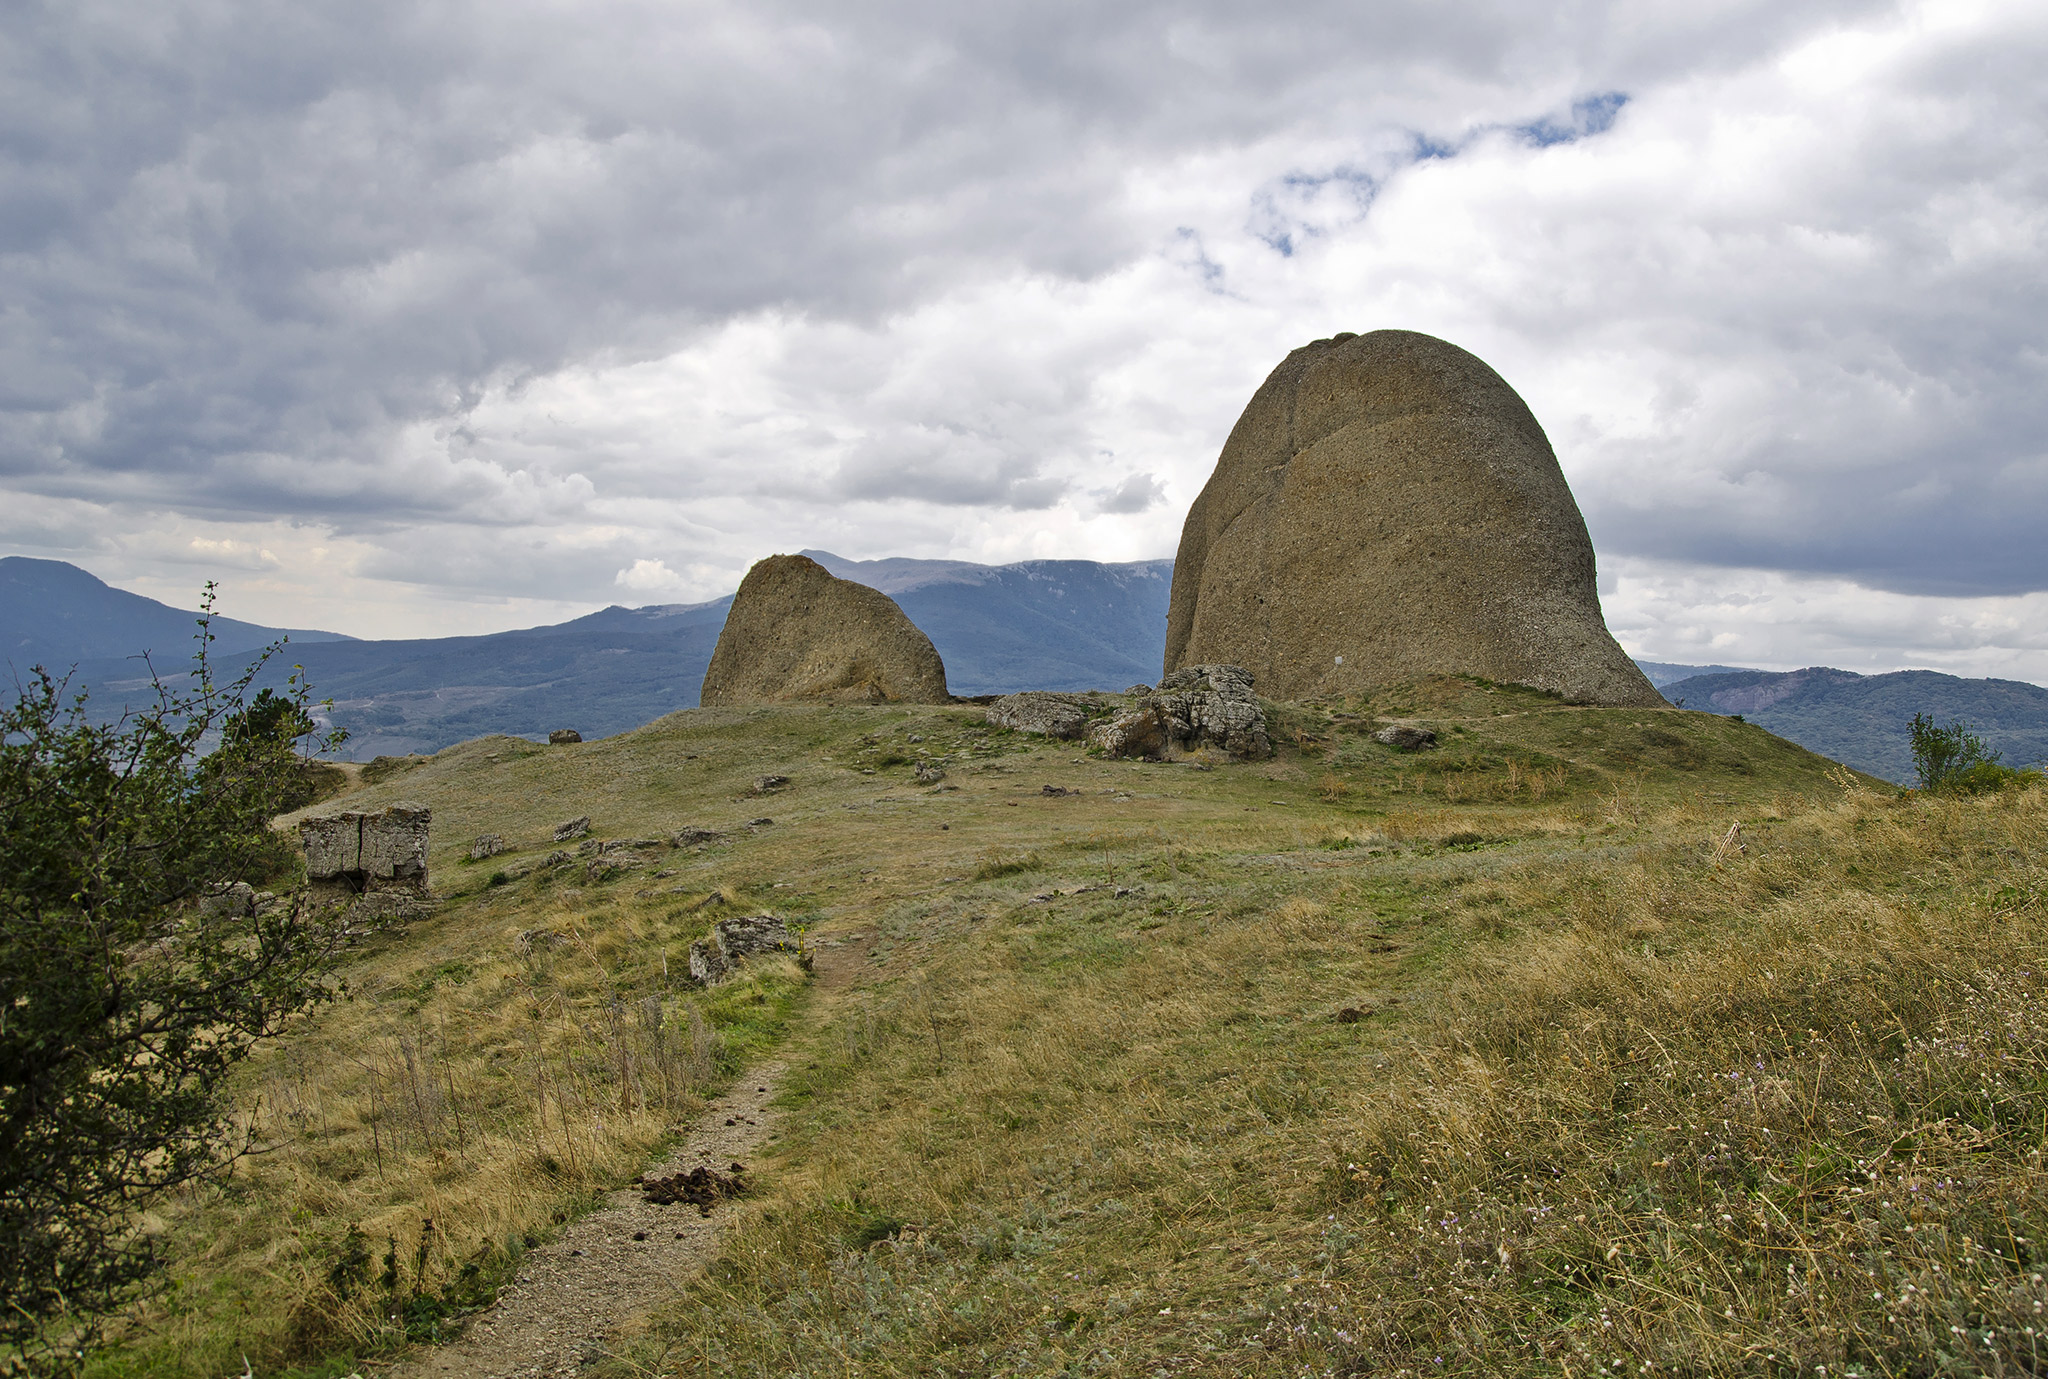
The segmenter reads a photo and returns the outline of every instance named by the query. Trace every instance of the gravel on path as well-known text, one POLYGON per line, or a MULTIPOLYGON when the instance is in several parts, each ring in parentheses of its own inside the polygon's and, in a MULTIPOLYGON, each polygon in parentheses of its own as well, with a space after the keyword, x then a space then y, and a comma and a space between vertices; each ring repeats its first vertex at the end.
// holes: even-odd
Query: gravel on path
MULTIPOLYGON (((620 1326, 658 1306, 709 1260, 719 1225, 732 1206, 653 1205, 635 1185, 611 1193, 607 1205, 569 1224, 556 1239, 528 1253, 516 1278, 456 1341, 409 1356, 385 1372, 394 1379, 558 1379, 575 1374, 611 1353, 609 1342, 620 1326)), ((749 1165, 773 1128, 769 1105, 785 1067, 778 1062, 757 1066, 727 1094, 711 1104, 668 1158, 648 1168, 648 1176, 664 1176, 703 1165, 725 1172, 736 1162, 749 1165)))

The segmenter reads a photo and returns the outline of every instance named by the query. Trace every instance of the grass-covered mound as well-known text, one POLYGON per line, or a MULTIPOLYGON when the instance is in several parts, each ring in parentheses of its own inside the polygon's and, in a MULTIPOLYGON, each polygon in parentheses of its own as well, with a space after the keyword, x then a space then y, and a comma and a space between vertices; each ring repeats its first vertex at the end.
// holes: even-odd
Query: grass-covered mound
POLYGON ((2048 1077, 2036 962, 2048 922, 2048 798, 2038 788, 1941 801, 1883 793, 1755 727, 1692 712, 1580 709, 1525 691, 1450 680, 1367 703, 1274 710, 1279 758, 1256 764, 1132 765, 990 730, 967 708, 692 711, 620 738, 563 749, 484 739, 386 776, 349 804, 411 797, 434 805, 439 915, 365 950, 344 1003, 252 1069, 248 1093, 279 1146, 221 1191, 173 1204, 160 1223, 185 1254, 181 1287, 109 1368, 213 1375, 249 1354, 259 1370, 430 1334, 593 1189, 629 1178, 662 1135, 755 1050, 777 1045, 794 1070, 783 1134, 712 1270, 610 1364, 621 1374, 1349 1373, 1840 1372, 2028 1372, 2036 1320, 2048 1077), (830 991, 787 965, 705 996, 680 982, 682 950, 720 913, 770 909, 841 945, 830 991), (543 866, 554 821, 588 813, 597 837, 645 837, 696 824, 727 835, 615 875, 543 866), (1407 755, 1372 742, 1370 729, 1397 717, 1434 727, 1442 747, 1407 755), (502 832, 515 849, 470 866, 470 837, 502 832), (944 783, 916 783, 920 756, 947 758, 944 783))

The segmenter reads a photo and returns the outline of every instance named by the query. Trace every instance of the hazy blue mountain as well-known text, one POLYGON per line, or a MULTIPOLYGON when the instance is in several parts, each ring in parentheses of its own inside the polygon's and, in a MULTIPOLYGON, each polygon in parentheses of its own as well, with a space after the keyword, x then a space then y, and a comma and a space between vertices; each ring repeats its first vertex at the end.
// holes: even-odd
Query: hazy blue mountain
POLYGON ((1697 677, 1661 687, 1668 698, 1686 700, 1686 708, 1740 715, 1783 737, 1885 779, 1909 784, 1914 776, 1908 726, 1914 714, 1924 712, 1945 724, 1955 719, 1967 723, 2012 765, 2031 765, 2048 759, 2048 689, 2021 681, 1964 678, 1920 669, 1867 676, 1832 668, 1819 667, 1784 673, 1750 671, 1697 677))
MULTIPOLYGON (((292 663, 302 664, 317 695, 332 698, 331 720, 351 733, 344 755, 357 758, 433 750, 490 732, 537 736, 569 726, 592 738, 629 730, 668 712, 694 706, 730 602, 730 596, 701 604, 608 609, 561 624, 480 636, 411 640, 315 641, 296 633, 286 658, 267 672, 262 683, 280 682, 292 663)), ((846 561, 828 552, 806 552, 833 572, 892 594, 941 651, 954 693, 968 695, 1028 688, 1119 689, 1160 676, 1171 562, 1030 561, 1004 566, 917 560, 846 561)), ((110 618, 93 656, 79 657, 79 681, 92 687, 104 713, 137 698, 147 683, 135 662, 118 658, 146 644, 135 629, 110 618)), ((274 639, 275 631, 238 623, 227 652, 254 649, 274 639)), ((155 664, 166 674, 181 673, 190 647, 165 638, 155 664)), ((108 593, 161 609, 160 605, 112 590, 73 567, 60 566, 108 593)), ((192 616, 165 609, 183 633, 192 616)))
MULTIPOLYGON (((326 633, 294 631, 288 654, 265 677, 280 682, 292 662, 304 665, 317 694, 333 698, 332 719, 350 731, 349 756, 429 752, 488 732, 538 736, 570 726, 591 738, 622 732, 676 709, 694 707, 731 598, 697 604, 607 609, 565 623, 480 636, 361 642, 326 633)), ((956 695, 990 694, 1022 689, 1113 689, 1156 681, 1161 672, 1172 562, 1029 561, 999 566, 932 560, 848 561, 828 552, 807 551, 829 571, 889 593, 939 649, 956 695)), ((1889 779, 1907 781, 1912 773, 1906 726, 1915 711, 1970 723, 2015 765, 2048 758, 2048 689, 2021 682, 1965 679, 1921 670, 1868 677, 1824 668, 1785 673, 1638 662, 1665 695, 1696 709, 1742 714, 1789 739, 1889 779)), ((177 676, 189 661, 194 615, 117 589, 64 562, 0 558, 0 632, 18 674, 35 661, 78 669, 77 684, 93 688, 95 707, 110 715, 147 685, 133 656, 150 649, 159 672, 177 676)), ((218 618, 216 650, 229 659, 275 641, 282 630, 218 618)))
MULTIPOLYGON (((181 669, 193 652, 197 614, 109 586, 86 571, 65 562, 14 556, 0 558, 0 657, 20 676, 39 663, 59 675, 77 662, 151 654, 160 669, 181 669)), ((262 647, 288 634, 294 644, 347 639, 339 634, 310 630, 272 628, 223 617, 213 619, 216 653, 231 654, 262 647)))
POLYGON ((998 566, 902 559, 852 562, 822 551, 802 551, 834 574, 888 593, 931 640, 946 664, 950 689, 960 695, 1003 693, 1026 688, 1060 690, 1121 689, 1161 677, 1173 561, 1163 560, 1112 564, 1084 561, 1036 560, 998 566))
POLYGON ((1636 663, 1649 679, 1653 685, 1661 690, 1664 686, 1700 676, 1745 673, 1750 672, 1751 668, 1717 665, 1686 665, 1637 659, 1636 663))

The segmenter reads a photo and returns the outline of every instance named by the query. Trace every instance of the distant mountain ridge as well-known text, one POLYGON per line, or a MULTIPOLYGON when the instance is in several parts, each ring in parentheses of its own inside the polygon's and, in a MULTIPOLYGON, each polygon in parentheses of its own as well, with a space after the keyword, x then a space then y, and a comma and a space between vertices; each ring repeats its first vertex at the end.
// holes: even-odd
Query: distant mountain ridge
MULTIPOLYGON (((568 725, 591 737, 610 735, 695 704, 730 601, 729 596, 701 603, 606 609, 560 624, 475 636, 398 640, 348 640, 331 634, 294 632, 289 655, 263 681, 281 681, 291 663, 303 664, 317 695, 332 698, 331 721, 350 731, 349 756, 430 752, 489 732, 539 736, 568 725)), ((851 561, 828 552, 806 551, 832 572, 891 594, 942 653, 953 692, 968 695, 1022 689, 1119 689, 1159 677, 1172 562, 1028 561, 999 566, 906 559, 851 561)), ((133 653, 149 647, 159 674, 180 675, 189 657, 195 616, 110 587, 74 566, 12 558, 27 566, 56 566, 85 598, 61 604, 58 625, 90 630, 89 604, 95 597, 109 614, 96 636, 54 634, 37 623, 37 597, 16 584, 0 626, 15 625, 18 644, 65 650, 40 656, 66 668, 77 662, 79 682, 106 697, 131 698, 148 682, 133 653)), ((218 618, 216 652, 228 657, 268 645, 281 630, 218 618)))
POLYGON ((1921 669, 1867 676, 1826 666, 1787 672, 1747 671, 1694 677, 1659 687, 1668 698, 1689 708, 1742 716, 1781 736, 1879 777, 1906 784, 1914 778, 1908 726, 1915 713, 1927 713, 1939 722, 1964 721, 2011 765, 2031 765, 2048 759, 2048 689, 2022 681, 1965 678, 1921 669))
MULTIPOLYGON (((560 624, 475 636, 388 641, 354 640, 323 632, 292 631, 290 653, 271 675, 280 681, 291 663, 303 664, 317 695, 333 697, 332 720, 349 731, 351 756, 428 752, 491 732, 537 737, 567 725, 593 738, 626 731, 676 709, 694 708, 731 596, 702 603, 609 608, 560 624)), ((1004 565, 900 558, 861 562, 810 549, 802 552, 834 573, 889 593, 942 653, 953 693, 971 695, 1024 689, 1114 689, 1155 681, 1161 672, 1173 562, 1022 561, 1004 565)), ((1639 661, 1664 695, 1691 708, 1744 716, 1780 735, 1887 779, 1907 781, 1912 773, 1906 726, 1915 711, 1970 723, 2014 765, 2048 758, 2048 689, 2014 680, 1972 680, 1923 670, 1868 676, 1823 667, 1787 672, 1639 661)), ((177 676, 189 658, 196 615, 115 588, 64 562, 0 558, 0 632, 17 675, 38 659, 59 670, 78 664, 78 680, 103 698, 131 696, 147 682, 134 654, 150 649, 158 672, 177 676)), ((216 618, 216 653, 231 658, 267 645, 285 630, 216 618)))
MULTIPOLYGON (((85 570, 65 562, 17 556, 0 557, 0 656, 22 677, 37 663, 60 675, 76 662, 151 654, 160 670, 176 670, 190 657, 197 632, 197 612, 174 609, 158 601, 110 586, 85 570)), ((274 628, 217 616, 211 623, 217 653, 228 655, 258 649, 287 635, 296 643, 353 640, 340 634, 315 630, 274 628)))
POLYGON ((1749 673, 1755 668, 1718 665, 1690 665, 1637 659, 1636 664, 1660 691, 1667 685, 1691 678, 1710 675, 1749 673))

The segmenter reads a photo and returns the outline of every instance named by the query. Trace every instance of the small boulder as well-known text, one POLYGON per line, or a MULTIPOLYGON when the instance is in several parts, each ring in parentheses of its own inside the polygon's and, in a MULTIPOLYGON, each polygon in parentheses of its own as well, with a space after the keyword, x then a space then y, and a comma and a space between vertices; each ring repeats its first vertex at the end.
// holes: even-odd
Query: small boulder
POLYGON ((690 978, 701 985, 710 986, 730 976, 740 960, 762 952, 786 952, 801 956, 801 941, 789 931, 781 919, 766 914, 721 920, 715 924, 709 937, 692 944, 689 955, 690 978))
POLYGON ((944 780, 947 773, 944 765, 940 760, 920 760, 915 767, 915 776, 920 784, 934 785, 944 780))
POLYGON ((699 826, 687 826, 675 832, 670 839, 671 845, 677 848, 691 847, 721 842, 725 841, 726 835, 721 832, 699 826))
POLYGON ((478 836, 473 842, 469 855, 472 861, 481 861, 505 851, 505 843, 502 835, 492 834, 484 834, 478 836))
POLYGON ((985 717, 990 726, 1065 740, 1081 740, 1088 732, 1089 707, 1086 701, 1070 695, 1037 691, 1024 691, 999 698, 986 709, 985 717))
POLYGON ((752 788, 753 793, 758 794, 774 793, 790 785, 790 778, 783 775, 767 774, 755 778, 752 788))
POLYGON ((1379 730, 1373 734, 1373 739, 1379 743, 1407 753, 1437 746, 1437 734, 1431 729, 1414 724, 1398 723, 1379 730))
POLYGON ((558 729, 550 732, 548 739, 550 745, 560 745, 578 743, 584 741, 579 731, 572 729, 558 729))
POLYGON ((553 828, 553 842, 564 842, 581 838, 589 833, 591 822, 589 816, 583 816, 558 824, 553 828))
POLYGON ((237 881, 215 888, 200 898, 199 905, 201 913, 232 918, 248 918, 256 913, 256 892, 249 883, 237 881))

